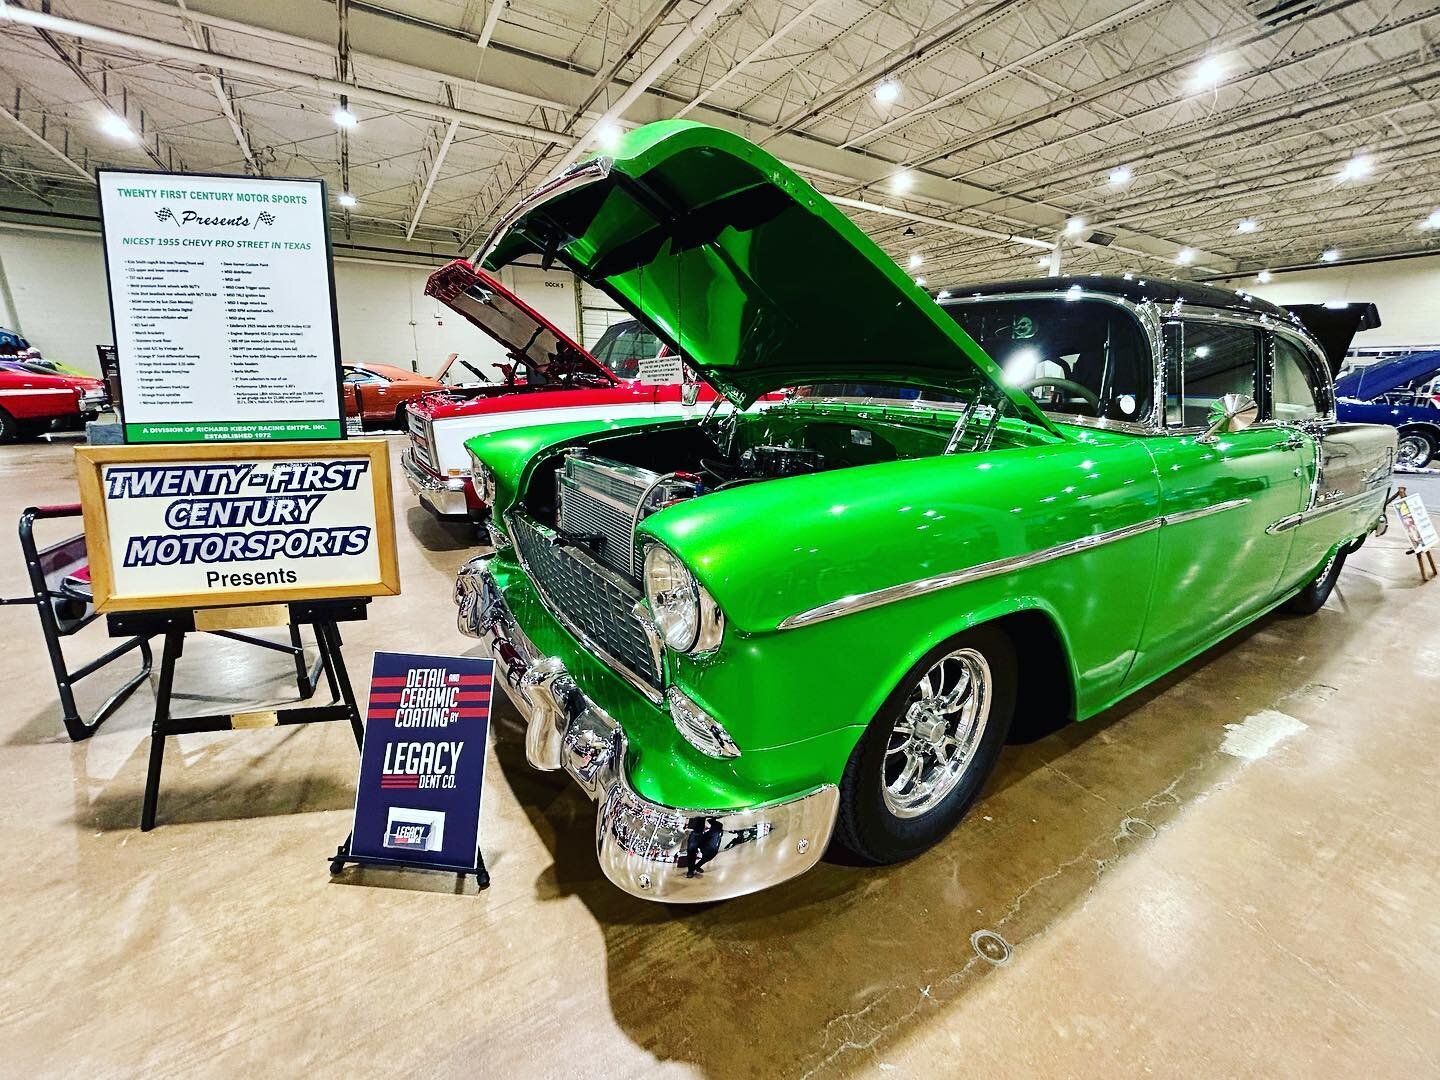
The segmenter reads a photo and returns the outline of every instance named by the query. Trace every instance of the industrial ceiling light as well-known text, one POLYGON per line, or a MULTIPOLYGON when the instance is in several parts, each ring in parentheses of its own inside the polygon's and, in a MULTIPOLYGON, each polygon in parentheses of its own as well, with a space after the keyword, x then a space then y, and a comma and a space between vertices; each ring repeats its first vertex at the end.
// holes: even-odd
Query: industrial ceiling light
POLYGON ((358 204, 358 201, 349 191, 340 193, 337 197, 337 201, 339 205, 347 209, 355 208, 358 204))
POLYGON ((132 144, 138 141, 138 137, 127 121, 116 113, 106 110, 100 114, 96 125, 102 133, 117 141, 132 144))
POLYGON ((1236 232, 1243 234, 1254 233, 1260 229, 1260 223, 1252 218, 1244 218, 1237 223, 1236 232))
POLYGON ((1225 72, 1227 65, 1221 57, 1215 56, 1206 56, 1197 66, 1190 77, 1190 85, 1192 89, 1198 91, 1212 88, 1218 84, 1225 72))
POLYGON ((1342 167, 1338 175, 1340 181, 1353 181, 1362 179, 1371 174, 1374 166, 1373 160, 1369 155, 1361 154, 1353 157, 1342 167))
POLYGON ((926 283, 926 279, 922 276, 916 276, 914 280, 917 285, 923 287, 926 283))
POLYGON ((1124 280, 1128 281, 1133 280, 1134 276, 1132 272, 1126 271, 1122 276, 1124 280))
POLYGON ((1196 252, 1191 248, 1185 247, 1180 249, 1176 256, 1176 262, 1182 265, 1189 265, 1195 260, 1196 252))
POLYGON ((914 182, 914 174, 908 171, 902 171, 895 174, 891 177, 890 184, 892 190, 897 193, 903 193, 909 191, 914 182))
POLYGON ((1122 187, 1129 184, 1133 178, 1133 173, 1131 168, 1127 165, 1121 165, 1110 172, 1108 178, 1110 185, 1117 187, 1122 187))
POLYGON ((1320 258, 1322 262, 1329 263, 1335 263, 1339 258, 1340 254, 1338 250, 1332 246, 1322 251, 1320 258))
POLYGON ((1271 271, 1267 269, 1262 269, 1257 275, 1256 281, 1260 284, 1267 284, 1271 282, 1273 278, 1273 275, 1271 271))
POLYGON ((622 136, 622 131, 617 125, 607 122, 596 127, 594 133, 594 144, 603 150, 612 151, 617 148, 622 136))
POLYGON ((1042 256, 1037 259, 1037 265, 1043 268, 1048 268, 1051 261, 1051 257, 1047 255, 1048 256, 1042 256))
POLYGON ((884 104, 891 104, 898 100, 901 94, 900 84, 894 80, 888 79, 879 83, 874 90, 874 96, 877 102, 884 104))
POLYGON ((1071 217, 1065 222, 1064 232, 1068 235, 1075 236, 1084 231, 1086 224, 1084 220, 1078 217, 1071 217))
POLYGON ((350 129, 356 127, 359 122, 358 116, 353 112, 346 108, 337 107, 331 114, 332 121, 339 127, 345 129, 350 129))
POLYGON ((1429 216, 1424 221, 1422 227, 1428 229, 1440 229, 1440 208, 1431 212, 1429 216))
POLYGON ((937 299, 941 299, 941 300, 949 298, 952 294, 947 290, 941 290, 937 295, 937 299))
POLYGON ((911 269, 916 269, 923 265, 924 259, 922 255, 918 253, 912 253, 909 257, 908 264, 911 269))

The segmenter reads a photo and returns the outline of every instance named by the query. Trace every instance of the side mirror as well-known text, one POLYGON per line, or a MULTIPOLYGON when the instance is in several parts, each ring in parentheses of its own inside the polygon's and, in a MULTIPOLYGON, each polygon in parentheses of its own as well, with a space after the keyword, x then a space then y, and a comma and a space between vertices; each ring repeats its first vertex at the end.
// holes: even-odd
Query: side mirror
POLYGON ((1206 431, 1196 441, 1203 443, 1213 442, 1219 434, 1238 432, 1251 426, 1258 418, 1259 406, 1254 399, 1242 394, 1231 393, 1224 395, 1211 405, 1207 419, 1208 423, 1206 431))

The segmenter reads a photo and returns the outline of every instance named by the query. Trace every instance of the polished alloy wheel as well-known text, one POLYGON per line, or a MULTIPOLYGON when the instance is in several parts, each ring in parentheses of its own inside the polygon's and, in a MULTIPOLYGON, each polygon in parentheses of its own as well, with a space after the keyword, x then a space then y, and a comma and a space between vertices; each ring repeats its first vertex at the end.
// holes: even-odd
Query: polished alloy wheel
POLYGON ((990 711, 992 679, 989 666, 983 654, 971 648, 960 648, 942 657, 921 676, 888 738, 882 774, 885 807, 898 818, 918 817, 942 803, 963 778, 981 743, 990 711))
POLYGON ((1398 443, 1396 458, 1397 464, 1407 467, 1418 467, 1430 457, 1431 449, 1428 440, 1422 435, 1415 433, 1408 433, 1401 436, 1398 443))

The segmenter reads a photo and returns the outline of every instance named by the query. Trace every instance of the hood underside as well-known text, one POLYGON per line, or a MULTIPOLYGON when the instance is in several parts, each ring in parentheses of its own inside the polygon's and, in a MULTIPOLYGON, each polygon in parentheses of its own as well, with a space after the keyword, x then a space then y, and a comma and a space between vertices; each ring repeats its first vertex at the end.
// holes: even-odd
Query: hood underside
POLYGON ((493 270, 524 256, 538 256, 545 267, 558 260, 635 315, 731 399, 746 406, 770 390, 819 382, 885 382, 976 396, 1049 430, 1050 424, 1026 396, 1005 385, 999 368, 929 296, 835 206, 767 152, 731 132, 685 121, 663 121, 627 134, 613 156, 585 161, 538 189, 504 218, 476 259, 493 270))
POLYGON ((1351 371, 1335 382, 1336 396, 1358 400, 1370 400, 1426 377, 1440 369, 1440 351, 1430 351, 1385 359, 1351 371))
POLYGON ((426 284, 425 292, 446 305, 501 345, 531 381, 556 382, 578 375, 590 383, 615 383, 614 377, 584 349, 493 278, 462 260, 456 260, 432 273, 426 284))

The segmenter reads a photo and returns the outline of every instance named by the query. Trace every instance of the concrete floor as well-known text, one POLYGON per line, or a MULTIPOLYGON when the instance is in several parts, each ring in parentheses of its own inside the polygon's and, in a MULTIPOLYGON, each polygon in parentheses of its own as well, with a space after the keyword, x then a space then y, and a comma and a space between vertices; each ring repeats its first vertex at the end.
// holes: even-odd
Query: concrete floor
MULTIPOLYGON (((1440 767, 1435 750, 1440 584, 1422 586, 1396 529, 1352 558, 1328 607, 1312 618, 1269 617, 1115 711, 1007 753, 982 802, 939 850, 883 871, 826 865, 783 888, 706 909, 671 910, 629 899, 603 881, 592 856, 593 808, 565 778, 527 769, 509 702, 500 697, 481 830, 495 885, 482 895, 440 876, 351 871, 331 882, 325 861, 347 832, 357 755, 342 725, 186 737, 170 744, 157 831, 137 832, 151 696, 144 690, 91 741, 72 745, 62 734, 34 615, 24 607, 1 611, 7 646, 0 654, 0 807, 10 830, 0 909, 7 935, 0 1041, 6 1074, 464 1073, 514 1076, 1127 1075, 1413 1077, 1440 1073, 1440 767), (987 929, 1014 950, 999 967, 978 956, 971 938, 987 929)), ((370 622, 346 630, 346 651, 358 682, 374 649, 469 653, 476 644, 455 632, 449 589, 471 537, 437 525, 403 494, 398 505, 404 597, 375 602, 370 622)), ((176 685, 182 703, 261 699, 288 676, 284 657, 204 638, 184 655, 176 685)), ((74 499, 70 447, 28 445, 0 450, 0 523, 14 521, 24 504, 74 499)), ((0 595, 25 592, 15 541, 0 543, 0 595)), ((1411 481, 1440 509, 1440 483, 1411 481)))

